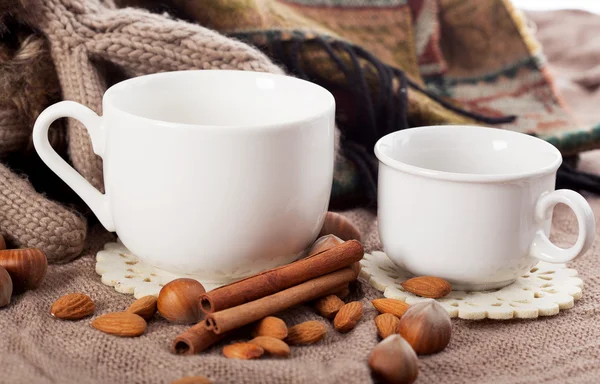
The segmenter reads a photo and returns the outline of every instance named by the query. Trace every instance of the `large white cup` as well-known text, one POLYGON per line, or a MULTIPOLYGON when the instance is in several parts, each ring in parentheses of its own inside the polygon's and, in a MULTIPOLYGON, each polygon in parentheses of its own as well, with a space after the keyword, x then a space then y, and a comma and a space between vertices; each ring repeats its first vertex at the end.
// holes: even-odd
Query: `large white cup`
POLYGON ((555 263, 565 263, 585 253, 592 244, 595 234, 594 214, 584 197, 570 190, 554 190, 557 170, 562 160, 560 152, 553 145, 529 135, 498 129, 464 126, 435 126, 409 129, 392 133, 379 140, 374 149, 379 162, 378 216, 380 235, 385 251, 392 261, 416 275, 430 275, 448 279, 455 289, 478 290, 498 288, 509 284, 532 268, 539 260, 555 263), (576 243, 568 249, 562 249, 552 244, 548 238, 553 208, 557 203, 564 203, 573 210, 578 219, 579 233, 576 243))
POLYGON ((202 70, 169 72, 133 78, 112 86, 103 96, 103 116, 99 116, 86 107, 71 101, 60 102, 47 108, 36 121, 33 134, 35 148, 44 162, 83 198, 107 230, 116 231, 123 244, 137 256, 159 268, 178 273, 193 274, 209 281, 225 281, 238 278, 293 261, 315 240, 323 223, 331 193, 334 158, 334 98, 326 89, 309 82, 286 76, 244 71, 202 70), (61 116, 79 119, 89 131, 95 153, 103 158, 105 193, 100 193, 55 153, 48 141, 47 132, 50 124, 61 116))

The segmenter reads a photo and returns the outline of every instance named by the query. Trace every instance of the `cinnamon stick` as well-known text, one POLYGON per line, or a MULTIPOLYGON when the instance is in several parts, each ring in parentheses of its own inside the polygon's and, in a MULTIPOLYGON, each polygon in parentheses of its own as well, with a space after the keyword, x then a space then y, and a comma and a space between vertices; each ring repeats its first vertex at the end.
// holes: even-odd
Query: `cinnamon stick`
POLYGON ((362 259, 365 252, 360 242, 351 240, 343 243, 287 265, 281 266, 216 289, 206 293, 200 296, 200 304, 203 311, 208 314, 246 303, 272 294, 315 278, 348 266, 362 259))
POLYGON ((171 348, 171 353, 182 355, 191 355, 202 352, 225 337, 226 333, 217 334, 214 332, 207 329, 202 321, 198 323, 176 337, 173 342, 171 348))
MULTIPOLYGON (((337 287, 335 287, 324 295, 322 297, 324 297, 332 294, 337 295, 342 299, 348 296, 350 290, 349 288, 349 284, 351 283, 345 283, 337 287), (345 297, 340 297, 343 296, 345 297)), ((350 265, 350 266, 353 270, 356 276, 358 277, 360 273, 361 268, 359 262, 356 262, 350 265)))
POLYGON ((213 313, 207 315, 205 322, 206 328, 217 334, 221 334, 243 326, 299 304, 324 296, 344 284, 356 279, 357 275, 351 267, 346 267, 330 273, 304 282, 300 284, 250 302, 213 313))
POLYGON ((330 293, 337 296, 342 300, 349 296, 350 292, 349 284, 344 284, 333 291, 330 293))

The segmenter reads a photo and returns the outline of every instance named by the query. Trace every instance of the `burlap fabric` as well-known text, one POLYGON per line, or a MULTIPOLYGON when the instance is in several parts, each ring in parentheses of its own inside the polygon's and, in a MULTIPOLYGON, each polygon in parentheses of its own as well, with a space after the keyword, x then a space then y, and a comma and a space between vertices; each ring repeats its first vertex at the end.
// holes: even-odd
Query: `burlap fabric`
MULTIPOLYGON (((217 383, 372 383, 366 362, 369 352, 378 342, 373 318, 377 315, 369 300, 381 295, 363 283, 354 289, 349 300, 361 300, 365 309, 363 320, 348 334, 337 333, 330 325, 325 340, 313 346, 293 347, 290 359, 263 359, 255 361, 230 360, 221 355, 222 343, 202 354, 188 357, 172 355, 169 351, 171 340, 186 327, 173 325, 157 317, 150 324, 145 335, 134 339, 120 338, 103 334, 90 327, 90 319, 74 322, 66 322, 53 319, 48 312, 50 305, 60 295, 73 292, 85 292, 93 298, 97 305, 96 315, 125 309, 133 300, 131 296, 116 293, 112 288, 103 285, 94 271, 94 254, 109 237, 105 232, 94 230, 83 257, 66 265, 50 267, 45 281, 39 289, 15 298, 13 303, 0 311, 0 383, 13 384, 78 383, 166 383, 186 375, 205 375, 217 383)), ((600 345, 600 280, 599 251, 597 245, 589 254, 572 264, 580 273, 586 283, 584 297, 574 308, 554 317, 535 320, 491 321, 453 321, 454 333, 449 347, 442 353, 420 359, 420 375, 417 383, 481 384, 596 383, 600 377, 599 351, 600 345)), ((560 209, 555 216, 554 240, 563 245, 574 241, 578 223, 566 209, 560 209)), ((363 210, 349 213, 367 237, 369 247, 377 246, 374 216, 363 210)), ((310 319, 320 319, 309 308, 301 306, 281 314, 282 318, 290 325, 310 319)), ((600 213, 600 199, 591 200, 596 214, 600 213)))

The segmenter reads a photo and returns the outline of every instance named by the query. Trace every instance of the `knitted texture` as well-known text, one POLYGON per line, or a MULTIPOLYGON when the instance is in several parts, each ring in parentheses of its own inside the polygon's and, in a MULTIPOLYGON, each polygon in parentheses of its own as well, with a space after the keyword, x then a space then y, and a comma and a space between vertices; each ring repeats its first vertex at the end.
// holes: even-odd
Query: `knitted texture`
MULTIPOLYGON (((0 158, 4 159, 20 152, 22 157, 31 158, 23 152, 32 153, 31 132, 35 118, 49 103, 60 100, 60 90, 56 73, 49 54, 47 41, 40 35, 22 26, 17 26, 11 21, 5 21, 13 31, 12 35, 4 36, 0 51, 0 158)), ((51 201, 35 191, 28 181, 23 179, 7 167, 0 165, 0 228, 7 239, 15 246, 36 247, 44 251, 51 262, 60 261, 67 261, 79 254, 83 247, 86 225, 81 216, 51 201)), ((50 131, 50 141, 59 152, 64 135, 62 124, 58 123, 50 131)))
POLYGON ((18 247, 30 247, 43 249, 46 254, 49 262, 66 262, 76 256, 82 251, 86 233, 86 226, 79 214, 68 210, 36 192, 28 181, 17 176, 4 166, 0 164, 0 227, 6 235, 6 240, 18 247))
MULTIPOLYGON (((4 44, 0 44, 0 157, 5 157, 28 146, 34 121, 38 114, 52 101, 58 101, 60 97, 60 91, 54 67, 50 58, 46 40, 41 36, 21 27, 14 27, 17 31, 9 38, 5 38, 4 44)), ((52 129, 51 142, 56 142, 56 134, 60 130, 52 129)))

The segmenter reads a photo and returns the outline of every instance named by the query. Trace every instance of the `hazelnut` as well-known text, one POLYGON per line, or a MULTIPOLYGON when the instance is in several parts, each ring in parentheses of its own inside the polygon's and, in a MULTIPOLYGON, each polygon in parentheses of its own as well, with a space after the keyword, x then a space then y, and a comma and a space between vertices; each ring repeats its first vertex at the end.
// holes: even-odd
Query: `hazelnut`
POLYGON ((409 384, 414 382, 418 375, 418 358, 411 346, 400 335, 394 334, 386 338, 377 345, 372 351, 367 362, 374 376, 383 383, 390 384, 409 384))
POLYGON ((0 308, 5 306, 9 304, 11 299, 11 296, 13 292, 13 284, 11 278, 6 269, 0 266, 0 308))
POLYGON ((446 348, 450 341, 452 332, 452 326, 450 317, 445 309, 440 304, 433 300, 415 304, 410 306, 400 320, 399 329, 399 333, 412 347, 418 355, 425 355, 439 352, 446 348))
POLYGON ((206 292, 204 288, 197 280, 186 278, 180 278, 174 280, 163 286, 159 294, 157 302, 158 311, 164 318, 173 323, 188 324, 197 323, 202 319, 203 313, 200 308, 200 295, 206 292))
POLYGON ((360 232, 356 226, 348 219, 340 214, 333 212, 327 212, 323 226, 319 234, 319 237, 326 236, 324 235, 332 234, 345 241, 352 240, 361 240, 361 236, 360 232))
POLYGON ((4 250, 0 251, 0 266, 4 267, 11 277, 13 285, 13 293, 18 294, 28 290, 37 288, 42 282, 46 274, 48 265, 46 255, 39 249, 30 248, 24 249, 4 250))
POLYGON ((325 251, 334 247, 344 242, 344 241, 340 239, 334 235, 330 234, 321 237, 317 239, 309 250, 308 253, 309 256, 325 251))

